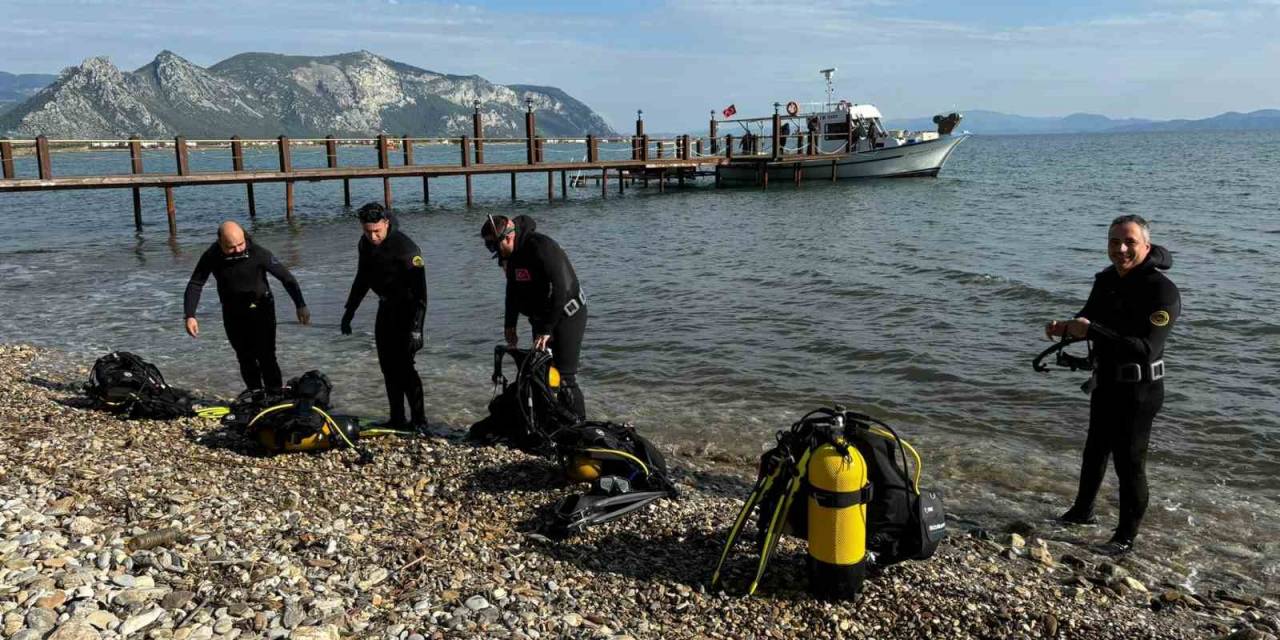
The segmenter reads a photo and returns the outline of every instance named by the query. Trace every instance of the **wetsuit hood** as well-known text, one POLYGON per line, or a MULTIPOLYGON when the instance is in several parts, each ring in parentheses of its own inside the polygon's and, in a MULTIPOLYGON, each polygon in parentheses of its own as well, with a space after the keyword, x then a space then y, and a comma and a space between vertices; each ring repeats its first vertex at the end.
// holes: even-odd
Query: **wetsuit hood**
POLYGON ((519 251, 528 235, 536 232, 536 221, 531 217, 527 215, 520 215, 513 219, 516 229, 515 246, 513 252, 519 251))

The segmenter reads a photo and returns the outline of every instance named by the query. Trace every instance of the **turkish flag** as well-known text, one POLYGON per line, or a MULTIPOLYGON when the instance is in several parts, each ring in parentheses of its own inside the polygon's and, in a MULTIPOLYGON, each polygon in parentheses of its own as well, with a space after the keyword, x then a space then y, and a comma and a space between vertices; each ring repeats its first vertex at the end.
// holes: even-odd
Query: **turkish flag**
POLYGON ((736 107, 733 103, 723 110, 723 117, 727 118, 731 117, 736 114, 736 107))

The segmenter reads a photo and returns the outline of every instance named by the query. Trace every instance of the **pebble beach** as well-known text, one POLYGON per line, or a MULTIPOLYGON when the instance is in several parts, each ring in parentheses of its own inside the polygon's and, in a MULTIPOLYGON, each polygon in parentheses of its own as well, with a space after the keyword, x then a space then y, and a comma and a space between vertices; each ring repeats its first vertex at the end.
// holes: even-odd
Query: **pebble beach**
POLYGON ((1034 523, 949 520, 950 534, 933 558, 874 571, 862 595, 853 602, 822 602, 807 596, 803 541, 786 539, 755 597, 744 594, 756 559, 750 543, 740 543, 730 561, 723 589, 710 590, 706 580, 755 473, 747 462, 693 455, 664 448, 681 496, 564 541, 540 533, 552 503, 585 487, 566 484, 553 462, 502 447, 478 449, 462 441, 466 425, 437 425, 434 438, 369 440, 374 462, 362 465, 352 450, 261 458, 248 440, 208 419, 127 420, 91 409, 79 386, 87 373, 50 365, 40 349, 0 345, 0 637, 24 640, 293 638, 297 639, 378 638, 409 640, 435 638, 1275 638, 1280 629, 1280 608, 1266 597, 1238 592, 1192 593, 1135 555, 1115 560, 1094 555, 1086 546, 1039 538, 1034 523))

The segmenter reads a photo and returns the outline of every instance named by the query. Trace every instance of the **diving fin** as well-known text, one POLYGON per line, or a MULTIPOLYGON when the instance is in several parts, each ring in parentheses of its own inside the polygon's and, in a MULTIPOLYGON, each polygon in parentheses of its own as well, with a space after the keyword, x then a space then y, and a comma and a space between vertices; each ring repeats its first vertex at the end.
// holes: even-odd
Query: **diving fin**
POLYGON ((807 449, 795 466, 796 470, 787 486, 784 498, 777 503, 768 528, 765 533, 765 543, 763 547, 755 576, 748 591, 748 595, 753 595, 757 589, 768 562, 772 555, 781 536, 784 523, 790 510, 791 504, 803 481, 805 475, 801 470, 806 470, 811 451, 807 449))
POLYGON ((729 553, 740 535, 742 527, 763 496, 768 492, 782 467, 778 466, 769 474, 762 476, 758 481, 739 512, 711 577, 710 585, 714 587, 719 579, 720 573, 729 553))

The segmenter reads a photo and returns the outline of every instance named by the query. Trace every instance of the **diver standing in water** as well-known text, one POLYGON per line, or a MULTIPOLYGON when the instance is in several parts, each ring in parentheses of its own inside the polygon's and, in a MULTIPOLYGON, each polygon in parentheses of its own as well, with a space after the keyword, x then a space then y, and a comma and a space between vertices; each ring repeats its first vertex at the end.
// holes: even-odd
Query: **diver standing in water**
POLYGON ((297 281, 287 268, 264 247, 257 245, 235 221, 225 221, 218 227, 218 239, 200 257, 185 290, 184 299, 185 329, 190 336, 199 337, 199 324, 195 316, 202 290, 210 274, 215 277, 227 337, 236 354, 242 378, 248 390, 267 389, 278 390, 282 385, 282 374, 275 355, 276 323, 274 300, 265 275, 269 273, 280 281, 295 304, 298 321, 305 325, 310 323, 310 314, 297 281))
POLYGON ((533 330, 533 350, 551 349, 553 362, 561 375, 561 392, 580 420, 585 418, 585 400, 576 382, 581 345, 587 323, 587 308, 575 271, 563 249, 551 238, 536 231, 536 223, 531 217, 522 215, 512 219, 502 216, 489 216, 480 231, 486 248, 505 264, 506 278, 504 333, 507 344, 513 348, 518 344, 517 323, 520 314, 527 315, 533 330))
POLYGON ((375 339, 379 363, 383 375, 390 411, 387 427, 398 428, 408 426, 423 434, 427 429, 422 382, 414 366, 414 357, 424 344, 423 328, 428 301, 424 261, 419 247, 405 234, 398 229, 398 224, 380 204, 371 202, 360 208, 357 214, 364 231, 358 245, 358 266, 341 321, 341 332, 345 335, 352 334, 351 322, 357 309, 370 288, 379 298, 375 327, 375 339), (404 408, 408 401, 411 422, 406 424, 404 408))
POLYGON ((1083 457, 1078 493, 1073 506, 1058 519, 1063 523, 1079 525, 1095 524, 1093 505, 1106 471, 1108 457, 1113 457, 1120 490, 1120 518, 1112 538, 1099 550, 1108 556, 1130 552, 1149 501, 1145 463, 1153 420, 1163 404, 1165 366, 1163 360, 1165 342, 1182 309, 1178 289, 1161 271, 1172 267, 1172 256, 1162 247, 1150 243, 1149 223, 1137 214, 1114 218, 1108 231, 1108 255, 1113 265, 1097 274, 1087 302, 1074 319, 1049 322, 1045 327, 1046 335, 1088 338, 1093 344, 1094 365, 1089 427, 1083 457))

